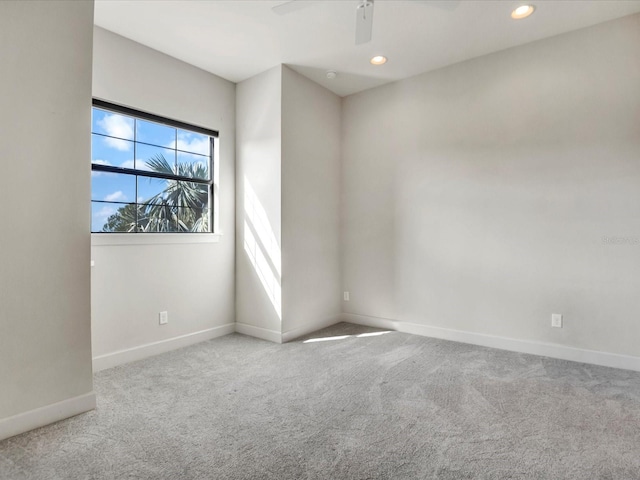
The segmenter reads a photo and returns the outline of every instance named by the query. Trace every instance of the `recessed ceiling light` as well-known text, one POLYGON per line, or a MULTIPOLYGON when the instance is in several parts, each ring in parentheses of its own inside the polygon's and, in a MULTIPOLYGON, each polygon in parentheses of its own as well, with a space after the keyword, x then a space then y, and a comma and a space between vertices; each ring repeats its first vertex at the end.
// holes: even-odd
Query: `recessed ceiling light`
POLYGON ((535 6, 531 5, 523 5, 519 7, 512 11, 511 16, 514 19, 521 19, 525 18, 529 16, 534 12, 535 8, 535 6))
POLYGON ((374 65, 382 65, 386 63, 387 62, 387 58, 379 55, 380 56, 373 56, 375 57, 371 58, 370 63, 374 65))

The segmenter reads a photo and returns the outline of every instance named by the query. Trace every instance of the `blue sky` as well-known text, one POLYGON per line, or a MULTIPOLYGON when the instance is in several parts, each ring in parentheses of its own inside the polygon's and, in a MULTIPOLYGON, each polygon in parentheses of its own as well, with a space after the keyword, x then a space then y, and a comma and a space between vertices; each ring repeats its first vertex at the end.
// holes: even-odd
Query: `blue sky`
MULTIPOLYGON (((208 136, 200 134, 99 109, 93 107, 92 124, 92 163, 144 170, 148 170, 145 161, 161 153, 172 165, 176 163, 202 163, 208 166, 208 157, 210 141, 208 136)), ((100 231, 107 218, 128 203, 143 203, 166 187, 164 180, 139 177, 128 175, 92 171, 92 231, 100 231), (94 201, 120 202, 118 203, 98 203, 94 201)))

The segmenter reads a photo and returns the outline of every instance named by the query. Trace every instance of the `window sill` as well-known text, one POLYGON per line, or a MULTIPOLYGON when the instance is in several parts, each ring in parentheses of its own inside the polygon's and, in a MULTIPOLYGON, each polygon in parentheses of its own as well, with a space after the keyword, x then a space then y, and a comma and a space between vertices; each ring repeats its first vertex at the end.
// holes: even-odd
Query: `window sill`
POLYGON ((91 233, 91 246, 116 246, 139 245, 189 244, 201 244, 218 243, 222 234, 218 233, 202 233, 198 234, 188 233, 135 233, 131 234, 127 233, 91 233))

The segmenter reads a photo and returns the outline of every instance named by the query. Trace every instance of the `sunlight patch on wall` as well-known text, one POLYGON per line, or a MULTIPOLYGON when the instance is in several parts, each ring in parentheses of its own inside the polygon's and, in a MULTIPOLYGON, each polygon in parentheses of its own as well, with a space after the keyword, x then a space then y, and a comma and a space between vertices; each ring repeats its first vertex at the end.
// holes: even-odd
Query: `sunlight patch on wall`
POLYGON ((279 278, 281 275, 281 253, 279 245, 268 218, 266 211, 259 200, 254 190, 245 176, 244 183, 244 199, 245 217, 254 229, 279 278))
POLYGON ((247 179, 245 177, 244 186, 244 203, 245 211, 244 234, 244 248, 261 282, 265 292, 270 300, 279 319, 282 320, 281 263, 281 253, 279 245, 272 229, 265 210, 247 179))

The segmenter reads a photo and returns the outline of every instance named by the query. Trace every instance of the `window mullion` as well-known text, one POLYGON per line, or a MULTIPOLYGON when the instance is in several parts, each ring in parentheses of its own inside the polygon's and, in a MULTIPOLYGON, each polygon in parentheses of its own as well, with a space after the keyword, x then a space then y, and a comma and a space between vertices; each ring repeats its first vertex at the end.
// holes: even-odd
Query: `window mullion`
MULTIPOLYGON (((219 133, 212 131, 98 100, 94 100, 93 107, 102 111, 103 117, 124 115, 133 119, 133 140, 125 139, 133 144, 133 168, 119 165, 128 165, 128 154, 123 158, 122 148, 108 144, 107 140, 97 141, 92 159, 91 168, 96 177, 102 177, 96 182, 102 182, 102 186, 92 187, 92 203, 107 205, 126 205, 110 216, 117 219, 101 227, 103 213, 92 219, 92 233, 95 221, 96 232, 104 231, 115 233, 129 231, 138 234, 141 223, 147 217, 141 214, 139 197, 147 191, 138 184, 141 177, 171 182, 149 190, 145 195, 159 195, 168 199, 167 194, 175 188, 192 190, 186 198, 195 200, 182 205, 183 201, 177 200, 177 219, 182 220, 188 232, 194 232, 204 217, 196 215, 206 204, 209 209, 209 224, 204 232, 213 232, 214 218, 214 142, 219 133), (147 128, 147 123, 167 126, 174 129, 173 162, 172 172, 165 173, 169 165, 163 165, 156 171, 152 169, 148 170, 137 162, 138 157, 153 158, 153 154, 146 146, 163 148, 168 143, 170 135, 147 134, 143 132, 154 132, 152 124, 147 128), (191 149, 201 152, 202 136, 207 136, 209 141, 209 155, 206 161, 206 154, 187 151, 191 149), (178 141, 179 133, 184 134, 185 150, 178 149, 178 141), (178 151, 184 154, 182 159, 189 168, 179 169, 178 151), (195 178, 188 175, 203 175, 205 163, 208 163, 208 178, 195 178), (136 182, 132 192, 130 185, 131 177, 136 182), (98 175, 100 172, 115 175, 107 177, 98 175), (135 198, 129 202, 130 194, 135 193, 135 198), (130 221, 135 221, 134 229, 130 228, 130 221), (103 162, 93 163, 93 159, 101 159, 103 162), (182 182, 186 184, 176 185, 172 182, 182 182), (121 201, 110 201, 118 197, 121 201), (127 190, 121 186, 128 184, 127 190), (113 152, 109 148, 120 150, 113 152), (133 206, 134 212, 129 211, 133 206)), ((151 210, 149 216, 156 215, 160 225, 166 223, 162 219, 175 223, 165 215, 174 215, 160 206, 151 210)), ((119 135, 112 137, 108 129, 109 135, 97 134, 102 137, 119 140, 120 131, 114 131, 119 135)), ((170 227, 171 233, 180 231, 179 223, 170 227)), ((165 225, 156 227, 158 232, 162 232, 165 225)), ((169 156, 169 151, 165 150, 164 156, 169 156)), ((166 204, 165 206, 173 209, 173 205, 166 204)), ((152 231, 154 227, 150 225, 148 231, 152 231)))

